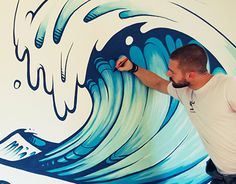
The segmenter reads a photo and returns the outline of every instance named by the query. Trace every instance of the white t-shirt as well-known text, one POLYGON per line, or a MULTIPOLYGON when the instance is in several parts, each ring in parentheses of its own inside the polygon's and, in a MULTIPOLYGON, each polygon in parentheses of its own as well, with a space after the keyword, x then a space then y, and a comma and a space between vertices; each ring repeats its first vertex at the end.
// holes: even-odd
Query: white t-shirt
POLYGON ((186 108, 192 122, 199 134, 201 139, 207 150, 209 155, 216 166, 222 173, 227 174, 236 174, 236 78, 227 76, 222 74, 219 74, 212 77, 204 86, 197 90, 193 90, 188 87, 180 88, 174 88, 171 82, 168 86, 168 93, 172 96, 178 99, 186 108))

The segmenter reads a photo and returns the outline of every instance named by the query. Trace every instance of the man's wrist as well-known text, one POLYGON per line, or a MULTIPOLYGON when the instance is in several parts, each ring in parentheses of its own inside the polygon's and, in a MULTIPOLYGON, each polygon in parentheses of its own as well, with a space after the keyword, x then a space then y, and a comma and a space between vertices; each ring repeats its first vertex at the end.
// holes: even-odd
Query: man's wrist
POLYGON ((132 66, 133 65, 131 69, 127 71, 133 73, 137 72, 139 68, 137 64, 136 66, 136 64, 132 62, 132 66))

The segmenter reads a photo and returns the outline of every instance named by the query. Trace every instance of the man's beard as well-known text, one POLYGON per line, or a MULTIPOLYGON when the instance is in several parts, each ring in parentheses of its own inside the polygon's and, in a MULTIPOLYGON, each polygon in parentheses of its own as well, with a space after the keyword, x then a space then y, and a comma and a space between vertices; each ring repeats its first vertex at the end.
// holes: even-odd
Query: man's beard
POLYGON ((172 78, 170 78, 171 83, 172 81, 172 86, 175 88, 181 88, 186 87, 190 85, 190 83, 185 80, 185 79, 178 83, 174 82, 172 78))

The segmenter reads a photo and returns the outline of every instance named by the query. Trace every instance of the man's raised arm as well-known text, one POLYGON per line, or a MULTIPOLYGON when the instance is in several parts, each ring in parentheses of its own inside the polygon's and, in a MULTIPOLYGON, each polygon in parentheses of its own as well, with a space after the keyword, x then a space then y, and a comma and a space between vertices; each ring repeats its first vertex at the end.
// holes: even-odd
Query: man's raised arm
POLYGON ((121 58, 117 60, 116 65, 116 69, 120 71, 129 71, 135 74, 142 83, 148 87, 152 88, 166 94, 168 94, 167 87, 170 82, 162 78, 156 74, 150 71, 140 67, 135 64, 125 57, 121 57, 121 58))

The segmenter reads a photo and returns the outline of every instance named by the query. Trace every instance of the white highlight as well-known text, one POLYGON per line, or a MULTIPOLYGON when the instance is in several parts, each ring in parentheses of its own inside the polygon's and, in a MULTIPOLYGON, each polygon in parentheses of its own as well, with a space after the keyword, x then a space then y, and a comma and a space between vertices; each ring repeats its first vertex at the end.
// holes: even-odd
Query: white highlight
POLYGON ((126 39, 126 45, 131 45, 133 42, 134 41, 132 36, 128 36, 126 39))

